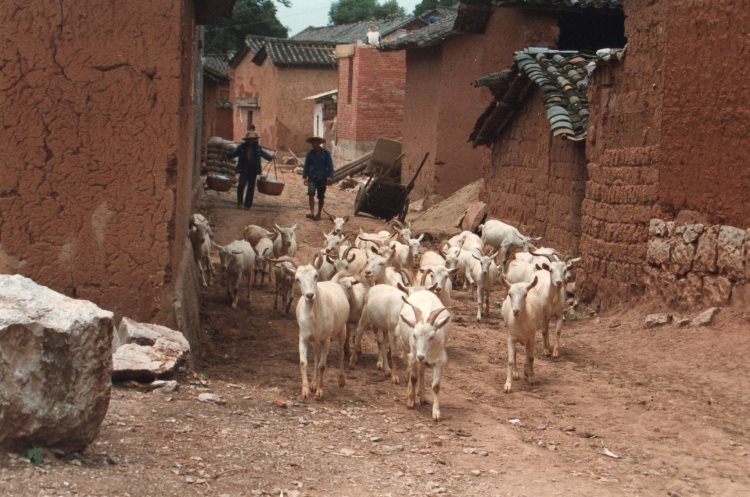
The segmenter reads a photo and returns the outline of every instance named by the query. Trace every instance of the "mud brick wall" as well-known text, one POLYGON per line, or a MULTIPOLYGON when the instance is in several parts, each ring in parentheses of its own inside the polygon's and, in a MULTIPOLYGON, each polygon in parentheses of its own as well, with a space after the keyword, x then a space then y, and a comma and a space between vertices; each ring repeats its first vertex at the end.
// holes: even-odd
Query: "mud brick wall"
POLYGON ((625 3, 626 13, 625 30, 628 37, 628 51, 623 63, 597 69, 589 86, 590 117, 586 153, 588 162, 585 198, 582 205, 582 231, 580 251, 583 256, 578 288, 582 299, 597 299, 604 303, 642 295, 645 287, 645 261, 649 221, 658 215, 658 198, 662 97, 664 47, 667 39, 663 24, 669 11, 664 2, 634 0, 625 3))
POLYGON ((659 202, 664 212, 675 215, 686 208, 704 214, 711 224, 750 226, 750 168, 748 162, 748 138, 750 134, 750 89, 745 69, 748 53, 750 17, 750 3, 743 1, 734 2, 725 0, 694 2, 671 0, 666 21, 669 43, 665 46, 660 161, 659 202))
POLYGON ((340 60, 338 76, 337 128, 338 153, 341 158, 352 159, 372 149, 379 137, 398 139, 402 137, 403 118, 405 101, 406 68, 405 52, 401 51, 389 52, 382 52, 371 46, 355 44, 354 55, 340 60))
POLYGON ((156 321, 174 326, 191 318, 186 315, 175 316, 175 307, 197 307, 197 299, 174 306, 178 300, 191 293, 194 278, 176 283, 175 278, 190 261, 186 221, 191 210, 193 186, 194 103, 190 95, 194 66, 195 28, 191 2, 168 0, 116 4, 89 0, 62 3, 32 0, 0 3, 0 29, 4 35, 0 48, 0 118, 4 130, 0 137, 3 154, 0 178, 0 273, 20 273, 69 296, 92 300, 99 306, 141 321, 156 321))
POLYGON ((701 305, 723 306, 729 302, 733 289, 744 292, 750 276, 750 230, 723 225, 708 226, 698 223, 678 224, 660 219, 651 219, 649 229, 649 239, 647 253, 648 293, 660 298, 669 305, 681 309, 689 309, 701 305))
POLYGON ((585 190, 586 163, 583 143, 565 141, 551 134, 539 90, 535 90, 529 97, 526 104, 492 147, 492 160, 485 173, 485 199, 489 206, 489 216, 509 223, 519 228, 523 233, 543 237, 542 244, 571 255, 578 253, 581 230, 581 206, 585 190))
POLYGON ((407 182, 411 179, 425 153, 429 152, 430 156, 415 186, 413 198, 432 193, 448 196, 465 185, 482 177, 484 164, 489 160, 490 152, 483 147, 475 149, 467 140, 476 120, 493 97, 486 88, 476 89, 471 84, 477 78, 510 66, 513 61, 513 52, 529 46, 542 46, 555 47, 558 33, 557 20, 552 16, 517 8, 499 8, 493 12, 483 34, 466 34, 444 40, 439 46, 426 49, 407 49, 406 108, 404 122, 403 162, 402 181, 407 182))

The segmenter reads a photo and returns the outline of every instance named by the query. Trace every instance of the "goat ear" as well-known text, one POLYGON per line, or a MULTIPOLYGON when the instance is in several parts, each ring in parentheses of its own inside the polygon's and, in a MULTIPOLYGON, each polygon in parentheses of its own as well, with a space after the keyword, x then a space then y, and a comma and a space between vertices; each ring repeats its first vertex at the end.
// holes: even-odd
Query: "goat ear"
POLYGON ((438 283, 436 282, 431 285, 431 286, 426 289, 431 292, 435 292, 436 289, 438 285, 438 283))
POLYGON ((293 231, 297 230, 299 227, 297 223, 295 223, 290 229, 293 231))
POLYGON ((547 271, 550 271, 550 267, 549 264, 545 263, 543 263, 542 266, 543 269, 547 271))
POLYGON ((287 266, 282 264, 280 267, 281 267, 284 272, 290 276, 295 276, 296 272, 296 270, 293 270, 291 269, 287 266))
POLYGON ((528 291, 535 287, 538 282, 538 276, 535 276, 531 283, 527 286, 526 290, 528 291))
POLYGON ((345 217, 343 218, 345 223, 349 221, 350 217, 349 215, 345 215, 347 216, 343 216, 345 217))
POLYGON ((424 237, 424 233, 422 233, 417 239, 417 241, 421 243, 421 241, 422 241, 424 237))
POLYGON ((578 262, 582 259, 579 257, 568 260, 566 263, 566 266, 569 267, 573 265, 573 264, 578 262))

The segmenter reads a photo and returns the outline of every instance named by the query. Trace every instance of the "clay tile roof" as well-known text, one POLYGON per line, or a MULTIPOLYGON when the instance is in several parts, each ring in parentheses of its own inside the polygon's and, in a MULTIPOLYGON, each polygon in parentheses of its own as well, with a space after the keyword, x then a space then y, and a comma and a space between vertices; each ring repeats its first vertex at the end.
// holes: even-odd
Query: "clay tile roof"
POLYGON ((454 10, 450 10, 446 16, 436 22, 425 27, 412 32, 395 40, 388 42, 382 44, 381 49, 387 51, 418 47, 426 47, 438 44, 447 38, 461 33, 454 30, 454 25, 458 13, 454 10))
POLYGON ((623 7, 623 0, 474 0, 474 3, 489 3, 496 6, 517 6, 548 10, 573 10, 577 11, 589 9, 593 9, 622 11, 623 7))
POLYGON ((261 65, 267 57, 277 67, 305 67, 328 68, 336 68, 337 62, 333 55, 335 44, 319 42, 308 42, 276 38, 264 38, 262 47, 256 53, 252 60, 256 64, 261 65))
POLYGON ((229 80, 229 64, 224 56, 215 54, 207 54, 201 58, 202 60, 204 72, 213 78, 219 80, 229 80))
POLYGON ((479 118, 470 137, 475 146, 493 143, 523 104, 535 85, 540 89, 542 100, 553 135, 572 140, 585 140, 588 125, 589 107, 587 96, 589 77, 600 63, 615 59, 621 59, 624 51, 606 49, 598 51, 596 57, 589 56, 573 51, 559 51, 542 48, 528 48, 521 52, 516 52, 514 56, 515 61, 510 68, 500 72, 489 74, 475 81, 475 86, 484 86, 489 88, 495 98, 479 118))
POLYGON ((407 16, 392 19, 384 20, 365 21, 354 23, 333 26, 317 27, 310 26, 292 37, 291 40, 304 41, 331 42, 331 43, 344 44, 354 43, 358 40, 365 40, 371 22, 377 26, 381 37, 385 37, 390 34, 416 20, 414 16, 407 16))

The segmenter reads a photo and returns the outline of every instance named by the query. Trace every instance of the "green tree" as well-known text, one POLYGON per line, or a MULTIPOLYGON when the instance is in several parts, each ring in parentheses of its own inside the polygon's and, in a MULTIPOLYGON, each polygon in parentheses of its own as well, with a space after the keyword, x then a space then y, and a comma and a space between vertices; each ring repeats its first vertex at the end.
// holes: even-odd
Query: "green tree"
MULTIPOLYGON (((241 48, 247 35, 256 35, 287 38, 289 29, 282 25, 276 16, 277 12, 276 6, 273 0, 237 0, 234 6, 232 19, 219 18, 212 23, 206 26, 205 35, 205 53, 225 53, 229 51, 235 51, 241 48)), ((277 0, 281 5, 290 6, 290 0, 277 0)))
POLYGON ((433 9, 437 7, 448 7, 456 5, 458 2, 458 0, 421 0, 415 7, 413 13, 416 17, 417 16, 428 10, 433 9))
POLYGON ((387 0, 382 4, 375 0, 337 0, 332 3, 329 12, 329 18, 331 23, 335 25, 351 23, 362 21, 380 19, 386 19, 404 16, 406 11, 399 5, 397 0, 387 0))

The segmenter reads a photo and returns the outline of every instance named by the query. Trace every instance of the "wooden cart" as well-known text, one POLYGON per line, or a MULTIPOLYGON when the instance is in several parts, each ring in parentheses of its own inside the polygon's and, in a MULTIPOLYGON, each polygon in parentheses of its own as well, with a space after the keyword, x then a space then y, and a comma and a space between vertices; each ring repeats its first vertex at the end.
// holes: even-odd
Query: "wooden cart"
POLYGON ((414 186, 416 179, 427 160, 429 153, 426 153, 421 163, 410 182, 406 186, 387 177, 387 171, 382 169, 374 172, 365 184, 358 191, 354 205, 354 214, 364 212, 386 220, 396 217, 399 221, 403 222, 408 212, 409 204, 409 196, 414 186))

